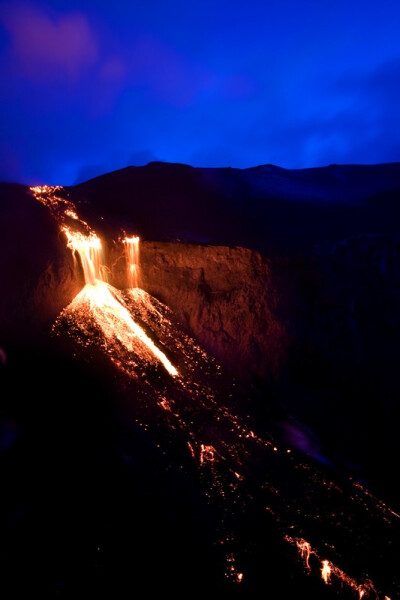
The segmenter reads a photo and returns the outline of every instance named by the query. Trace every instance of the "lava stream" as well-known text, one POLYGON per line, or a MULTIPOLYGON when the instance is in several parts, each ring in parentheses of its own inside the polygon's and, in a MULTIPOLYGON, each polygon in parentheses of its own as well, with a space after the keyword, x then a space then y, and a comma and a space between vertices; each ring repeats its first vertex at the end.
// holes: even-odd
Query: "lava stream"
POLYGON ((127 268, 127 272, 128 288, 139 288, 140 279, 139 262, 139 236, 133 236, 131 238, 127 237, 122 241, 125 245, 126 257, 127 268))
MULTIPOLYGON (((196 465, 206 498, 220 513, 220 526, 216 535, 224 550, 227 578, 236 583, 246 582, 245 556, 237 535, 237 524, 246 515, 261 508, 274 519, 282 537, 297 548, 309 574, 313 572, 313 560, 318 562, 319 575, 327 585, 338 581, 363 598, 390 598, 375 590, 382 588, 382 582, 374 583, 362 572, 356 580, 334 564, 340 564, 347 572, 354 561, 353 548, 358 548, 366 562, 365 569, 379 577, 382 569, 393 590, 399 586, 391 577, 391 572, 385 565, 400 538, 396 514, 361 487, 349 481, 346 485, 331 481, 331 474, 302 455, 283 446, 253 424, 249 415, 240 415, 230 407, 230 400, 234 395, 231 387, 221 385, 219 367, 207 355, 177 324, 170 310, 139 287, 139 238, 133 237, 124 239, 128 290, 119 290, 107 283, 107 273, 100 240, 87 224, 78 218, 74 206, 57 195, 60 188, 35 188, 34 194, 56 215, 67 237, 69 248, 80 258, 86 285, 57 319, 54 328, 58 333, 66 333, 83 347, 99 346, 116 367, 130 400, 135 397, 134 411, 139 411, 137 400, 145 387, 149 399, 158 409, 156 419, 164 425, 162 442, 183 441, 176 459, 182 467, 188 463, 196 465), (147 369, 159 369, 171 376, 146 378, 147 369), (364 527, 368 518, 379 531, 379 536, 364 527), (375 539, 388 541, 377 549, 373 548, 375 539), (187 458, 182 454, 182 446, 187 450, 187 458)), ((141 413, 136 419, 145 429, 149 426, 147 413, 141 413)))
POLYGON ((90 339, 96 327, 101 331, 101 345, 107 353, 111 355, 112 361, 120 367, 131 376, 138 376, 134 368, 138 364, 128 353, 132 353, 144 363, 151 363, 160 362, 171 376, 177 376, 178 372, 166 355, 159 349, 140 326, 135 322, 117 290, 108 284, 98 280, 93 283, 88 283, 74 299, 70 305, 64 309, 56 321, 55 328, 59 327, 63 322, 70 322, 71 331, 79 332, 81 338, 90 339))
MULTIPOLYGON (((293 538, 286 536, 286 540, 291 544, 296 545, 299 551, 300 555, 304 561, 307 571, 311 572, 310 557, 313 556, 320 564, 320 571, 322 580, 328 585, 332 583, 332 578, 336 579, 353 590, 357 592, 360 600, 365 596, 370 598, 374 597, 379 598, 378 593, 373 584, 369 579, 365 579, 361 583, 352 578, 341 569, 327 559, 321 559, 318 553, 306 540, 299 538, 293 538)), ((389 596, 385 596, 385 600, 390 600, 389 596)))
POLYGON ((93 233, 86 235, 79 232, 73 232, 68 227, 64 227, 63 230, 67 237, 68 241, 68 246, 73 252, 75 257, 77 252, 80 258, 86 284, 94 285, 98 280, 106 282, 106 270, 103 262, 101 240, 93 233))
MULTIPOLYGON (((75 260, 79 254, 86 286, 62 312, 54 327, 73 314, 72 328, 76 330, 80 327, 85 337, 91 337, 86 322, 87 318, 101 330, 103 338, 103 345, 110 354, 114 348, 113 362, 123 365, 120 355, 121 349, 126 353, 135 353, 148 362, 159 361, 171 376, 177 376, 178 372, 166 355, 154 343, 142 328, 135 322, 117 289, 107 284, 107 268, 104 262, 101 240, 90 228, 86 222, 79 219, 72 203, 56 195, 61 187, 38 186, 31 189, 37 199, 45 205, 48 206, 62 226, 62 231, 66 234, 68 246, 73 252, 75 260), (84 232, 75 230, 68 224, 68 218, 81 224, 84 232)), ((130 287, 137 287, 139 274, 138 260, 139 256, 139 236, 124 239, 127 250, 127 265, 130 287)), ((132 360, 125 355, 128 363, 132 364, 132 360)))

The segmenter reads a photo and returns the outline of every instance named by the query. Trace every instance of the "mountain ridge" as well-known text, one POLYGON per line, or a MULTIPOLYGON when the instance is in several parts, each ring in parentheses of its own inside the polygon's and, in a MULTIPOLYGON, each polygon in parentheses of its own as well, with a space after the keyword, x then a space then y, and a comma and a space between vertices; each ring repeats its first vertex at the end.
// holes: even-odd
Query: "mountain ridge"
POLYGON ((247 247, 268 255, 278 256, 313 253, 319 244, 366 233, 383 235, 397 233, 400 219, 400 163, 370 166, 339 166, 295 171, 283 170, 277 167, 261 166, 248 169, 203 169, 185 165, 155 162, 143 167, 128 167, 65 189, 72 201, 81 207, 86 219, 92 220, 96 229, 108 236, 116 236, 118 227, 135 232, 145 239, 155 241, 177 241, 247 247))

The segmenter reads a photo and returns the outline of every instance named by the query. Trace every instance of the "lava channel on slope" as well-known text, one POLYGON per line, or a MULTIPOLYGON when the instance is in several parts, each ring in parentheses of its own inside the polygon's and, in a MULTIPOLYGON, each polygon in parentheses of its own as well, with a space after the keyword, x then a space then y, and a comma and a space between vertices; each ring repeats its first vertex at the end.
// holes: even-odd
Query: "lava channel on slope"
MULTIPOLYGON (((215 543, 225 558, 225 575, 228 580, 244 589, 251 578, 254 536, 260 541, 265 529, 265 546, 269 544, 268 535, 272 522, 288 548, 288 565, 297 555, 304 565, 304 577, 316 577, 321 581, 320 596, 332 589, 340 590, 344 597, 391 599, 400 593, 397 564, 400 547, 400 517, 360 484, 308 458, 261 430, 260 425, 243 408, 235 410, 237 396, 247 394, 225 380, 217 363, 206 354, 177 322, 170 309, 136 286, 119 291, 106 281, 107 270, 102 258, 101 242, 85 222, 78 236, 67 222, 76 211, 65 201, 57 201, 57 189, 47 188, 45 192, 34 191, 40 200, 54 211, 68 239, 69 248, 78 254, 87 284, 57 319, 53 330, 59 335, 71 337, 77 347, 88 349, 95 347, 105 354, 120 376, 119 381, 127 397, 134 398, 135 421, 147 431, 152 424, 138 401, 141 389, 147 402, 153 405, 163 450, 186 471, 196 471, 205 497, 218 515, 219 525, 215 534, 215 543), (249 524, 257 522, 257 532, 250 532, 249 524)), ((135 236, 125 239, 127 262, 127 278, 131 285, 139 282, 139 239, 135 236)))

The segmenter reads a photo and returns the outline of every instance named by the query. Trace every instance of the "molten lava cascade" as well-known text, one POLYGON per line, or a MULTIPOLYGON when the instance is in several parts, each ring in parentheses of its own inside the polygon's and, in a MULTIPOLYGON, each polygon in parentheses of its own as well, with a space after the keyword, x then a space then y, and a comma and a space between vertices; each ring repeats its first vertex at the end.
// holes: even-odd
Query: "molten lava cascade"
MULTIPOLYGON (((171 376, 177 376, 178 372, 165 355, 154 343, 140 326, 132 318, 119 291, 107 283, 107 269, 104 263, 101 241, 85 222, 80 220, 74 209, 69 202, 55 195, 60 188, 44 187, 31 188, 38 199, 51 209, 62 226, 62 231, 67 235, 68 247, 74 252, 74 257, 79 256, 84 276, 85 286, 68 307, 62 312, 55 325, 56 329, 65 321, 78 340, 87 342, 88 338, 97 339, 97 341, 111 357, 112 361, 134 377, 138 363, 161 363, 171 376), (69 218, 80 224, 84 232, 72 230, 67 223, 69 218), (129 354, 134 354, 139 360, 132 359, 129 354)), ((127 267, 130 285, 137 288, 138 278, 139 237, 133 237, 124 239, 127 249, 127 267)))
POLYGON ((122 241, 125 245, 126 256, 127 270, 127 279, 129 288, 139 288, 140 286, 139 256, 139 236, 133 236, 130 238, 126 238, 122 241))
POLYGON ((102 349, 117 369, 125 393, 135 399, 134 418, 145 430, 152 426, 160 434, 160 442, 174 456, 174 442, 179 447, 175 459, 182 469, 191 469, 194 461, 206 498, 218 513, 220 522, 215 541, 225 557, 225 575, 232 582, 246 586, 247 573, 251 568, 246 557, 246 515, 258 514, 260 522, 271 518, 284 540, 298 551, 307 575, 317 574, 322 585, 333 586, 338 583, 359 598, 391 599, 400 592, 400 585, 395 571, 400 547, 400 517, 356 482, 349 480, 337 482, 326 468, 259 431, 257 422, 248 415, 239 415, 230 408, 237 395, 234 383, 224 382, 219 366, 181 329, 170 309, 139 288, 139 238, 133 237, 124 239, 129 289, 119 290, 109 284, 100 240, 85 222, 80 221, 72 204, 57 195, 60 188, 33 188, 35 196, 51 209, 67 237, 68 246, 80 259, 85 279, 85 286, 58 318, 54 326, 55 333, 70 336, 85 352, 93 346, 102 349), (380 592, 384 587, 390 596, 380 592), (365 527, 367 521, 374 526, 365 527))
POLYGON ((101 241, 95 234, 84 235, 80 233, 76 233, 65 227, 63 230, 68 238, 68 245, 74 253, 75 258, 77 253, 80 258, 86 284, 94 285, 99 281, 106 282, 106 270, 103 264, 101 241))

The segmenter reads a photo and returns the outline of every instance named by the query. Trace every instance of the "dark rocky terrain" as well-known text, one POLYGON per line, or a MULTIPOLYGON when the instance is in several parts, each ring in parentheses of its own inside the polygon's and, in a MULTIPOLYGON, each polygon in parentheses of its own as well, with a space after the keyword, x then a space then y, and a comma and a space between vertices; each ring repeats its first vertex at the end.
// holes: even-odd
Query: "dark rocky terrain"
MULTIPOLYGON (((350 166, 290 171, 267 165, 246 170, 224 169, 195 169, 187 166, 152 163, 146 167, 120 170, 62 191, 78 207, 79 213, 105 241, 114 285, 122 287, 123 271, 117 240, 122 231, 140 234, 143 288, 172 309, 180 322, 245 390, 252 414, 278 431, 289 417, 306 436, 300 441, 285 428, 287 441, 317 459, 326 460, 339 474, 348 473, 371 486, 385 501, 400 507, 395 477, 400 449, 398 434, 400 411, 397 399, 400 347, 400 165, 350 166)), ((67 405, 83 376, 74 362, 64 365, 64 349, 49 339, 50 325, 83 285, 63 236, 46 208, 35 201, 28 187, 0 184, 1 295, 0 300, 0 344, 9 359, 3 371, 7 385, 2 408, 2 459, 7 467, 7 454, 14 452, 13 465, 21 462, 31 446, 37 449, 36 465, 55 441, 47 428, 53 418, 66 439, 67 431, 59 421, 64 414, 73 430, 77 412, 84 414, 72 465, 84 480, 84 467, 78 465, 82 452, 92 466, 97 493, 102 471, 112 488, 115 468, 109 458, 115 445, 107 425, 114 414, 106 377, 103 389, 92 371, 85 378, 84 392, 67 405), (92 398, 92 384, 100 394, 100 412, 92 398), (43 385, 45 401, 36 400, 43 385), (59 401, 60 413, 51 403, 59 401), (36 434, 46 441, 37 444, 36 434), (107 432, 99 441, 99 431, 107 432)), ((135 430, 137 451, 148 455, 135 465, 135 475, 144 487, 153 485, 166 503, 171 503, 162 460, 153 442, 135 430), (155 480, 143 473, 154 456, 155 480)), ((192 515, 184 515, 196 530, 198 559, 212 582, 215 563, 207 554, 207 533, 192 515)), ((182 546, 189 544, 180 512, 175 508, 150 526, 166 539, 174 533, 171 521, 178 520, 182 546)), ((54 469, 57 494, 63 494, 59 472, 66 468, 46 459, 38 474, 44 481, 54 469)), ((92 514, 88 527, 97 528, 91 520, 102 519, 92 507, 96 502, 85 482, 87 509, 92 514)), ((19 520, 12 507, 27 491, 17 485, 8 500, 13 518, 19 520)), ((178 554, 191 579, 189 562, 181 550, 178 554)), ((198 518, 208 521, 207 507, 201 504, 198 518)), ((109 488, 101 502, 115 504, 109 488)), ((67 465, 67 455, 56 440, 58 451, 67 465)), ((196 496, 183 482, 185 498, 196 496)), ((171 559, 166 562, 164 577, 170 577, 171 559)), ((31 474, 26 483, 30 488, 38 484, 31 474)), ((141 569, 151 572, 144 554, 141 569)), ((145 526, 140 529, 141 543, 145 545, 145 526)), ((13 487, 11 471, 4 482, 13 487)), ((135 499, 143 511, 144 497, 135 499)), ((161 510, 157 502, 152 511, 161 510)))

